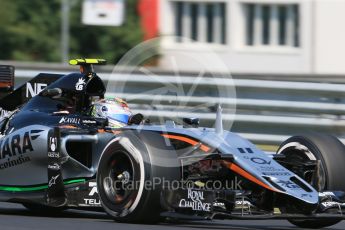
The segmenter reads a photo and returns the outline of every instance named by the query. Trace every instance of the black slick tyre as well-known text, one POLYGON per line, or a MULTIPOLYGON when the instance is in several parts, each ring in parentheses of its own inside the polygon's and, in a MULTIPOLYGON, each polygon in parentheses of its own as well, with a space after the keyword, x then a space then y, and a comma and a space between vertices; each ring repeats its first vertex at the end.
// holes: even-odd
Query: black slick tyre
MULTIPOLYGON (((296 161, 306 161, 311 160, 320 162, 318 184, 314 186, 317 190, 322 191, 330 190, 331 191, 345 191, 345 182, 344 178, 345 172, 345 146, 335 137, 330 135, 314 134, 293 136, 282 143, 277 152, 276 153, 285 155, 289 160, 296 161)), ((334 220, 288 220, 293 224, 302 228, 321 228, 333 225, 341 221, 341 220, 336 219, 334 220)), ((307 180, 308 182, 312 182, 307 180)))
POLYGON ((148 131, 142 132, 128 130, 123 132, 106 146, 104 150, 98 167, 97 180, 97 185, 100 198, 103 207, 106 212, 117 221, 121 222, 142 223, 155 223, 161 221, 160 214, 161 210, 160 197, 163 186, 163 182, 178 180, 180 179, 180 174, 176 152, 172 147, 167 145, 164 139, 159 133, 149 132, 148 131))

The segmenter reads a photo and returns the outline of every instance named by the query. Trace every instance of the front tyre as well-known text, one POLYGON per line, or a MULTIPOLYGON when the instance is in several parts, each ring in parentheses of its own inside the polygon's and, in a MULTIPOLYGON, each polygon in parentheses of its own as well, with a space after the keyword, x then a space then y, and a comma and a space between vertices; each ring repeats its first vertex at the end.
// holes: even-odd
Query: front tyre
MULTIPOLYGON (((314 134, 305 134, 307 135, 294 136, 282 143, 277 152, 277 154, 282 154, 286 156, 288 161, 295 162, 318 161, 320 162, 318 176, 318 183, 314 185, 310 175, 302 176, 305 180, 314 186, 314 188, 320 191, 330 190, 337 191, 345 191, 345 181, 343 178, 345 174, 345 146, 335 137, 330 135, 314 134)), ((293 224, 302 228, 321 228, 337 224, 341 220, 288 220, 293 224)))
POLYGON ((121 222, 144 223, 154 223, 159 221, 161 212, 160 197, 163 186, 163 181, 166 182, 180 179, 178 164, 176 153, 172 147, 166 145, 164 138, 159 134, 151 132, 125 131, 108 144, 104 150, 98 167, 97 180, 97 185, 100 198, 104 210, 117 221, 121 222))

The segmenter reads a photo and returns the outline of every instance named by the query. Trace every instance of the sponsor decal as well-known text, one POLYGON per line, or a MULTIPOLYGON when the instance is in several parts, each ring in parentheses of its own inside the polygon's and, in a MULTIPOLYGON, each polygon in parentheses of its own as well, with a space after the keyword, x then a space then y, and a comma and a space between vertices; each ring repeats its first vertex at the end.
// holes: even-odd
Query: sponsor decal
POLYGON ((64 185, 62 176, 61 171, 61 165, 59 159, 59 155, 60 155, 59 151, 60 139, 59 140, 60 135, 59 128, 56 127, 48 132, 47 142, 47 147, 48 165, 47 169, 48 173, 48 190, 47 199, 48 203, 58 206, 64 204, 66 201, 66 197, 64 189, 64 185))
POLYGON ((268 176, 289 176, 292 175, 288 172, 262 172, 263 175, 268 176))
POLYGON ((55 137, 50 137, 49 139, 49 143, 50 151, 55 152, 57 148, 57 138, 55 137))
POLYGON ((23 164, 27 162, 31 161, 30 157, 26 156, 20 156, 13 160, 10 160, 8 157, 7 162, 4 163, 0 163, 0 170, 6 169, 12 167, 23 164))
POLYGON ((278 180, 280 181, 275 182, 278 184, 283 187, 290 189, 301 189, 301 187, 294 183, 290 181, 278 180))
POLYGON ((51 177, 50 181, 49 179, 48 187, 50 187, 56 184, 56 181, 60 175, 59 173, 58 175, 51 177))
POLYGON ((251 203, 251 202, 245 200, 241 201, 243 200, 236 200, 235 204, 237 205, 235 206, 242 207, 248 207, 253 206, 251 203))
POLYGON ((84 90, 84 87, 86 84, 85 80, 83 78, 79 78, 78 82, 76 83, 75 87, 77 91, 81 91, 84 90))
POLYGON ((95 124, 98 123, 94 120, 82 120, 82 123, 85 124, 95 124))
POLYGON ((0 170, 9 168, 26 163, 27 162, 31 161, 30 156, 25 156, 23 155, 34 151, 33 144, 32 146, 32 141, 36 140, 40 135, 43 130, 31 130, 23 134, 19 134, 13 135, 9 137, 6 137, 0 140, 0 170))
POLYGON ((279 165, 276 164, 275 165, 273 160, 261 157, 251 157, 247 155, 248 156, 243 156, 243 159, 245 159, 255 164, 254 167, 264 175, 269 176, 287 176, 291 175, 287 170, 279 165))
POLYGON ((251 161, 257 164, 266 165, 270 165, 271 163, 272 162, 265 159, 257 157, 253 157, 249 159, 251 160, 251 161))
POLYGON ((308 194, 301 194, 301 198, 312 198, 312 195, 308 194))
POLYGON ((249 153, 247 154, 252 154, 255 152, 250 148, 236 148, 238 149, 240 153, 244 154, 249 153))
POLYGON ((336 196, 333 192, 327 191, 325 192, 320 192, 319 195, 321 197, 328 197, 326 196, 332 197, 336 197, 336 196))
POLYGON ((0 118, 8 116, 11 112, 12 111, 3 110, 1 107, 0 110, 0 118))
POLYGON ((287 175, 285 176, 291 175, 285 170, 287 169, 278 166, 274 166, 274 164, 272 164, 272 160, 267 159, 259 157, 255 157, 245 156, 243 158, 254 163, 255 168, 261 172, 262 172, 263 175, 272 176, 282 176, 287 175))
MULTIPOLYGON (((59 147, 59 138, 55 135, 50 135, 49 133, 48 138, 48 153, 47 151, 48 158, 54 158, 58 159, 60 158, 59 147)), ((49 160, 50 164, 55 163, 53 162, 57 162, 53 160, 49 160)))
POLYGON ((243 154, 246 153, 244 149, 242 148, 238 148, 238 151, 243 154))
POLYGON ((85 203, 85 205, 92 206, 100 206, 101 204, 100 200, 96 199, 84 199, 85 203))
POLYGON ((88 125, 92 124, 93 125, 97 124, 97 121, 95 120, 86 119, 84 120, 80 118, 76 117, 62 117, 59 122, 61 124, 83 124, 88 125))
POLYGON ((93 195, 98 194, 97 185, 97 183, 95 182, 89 182, 89 187, 92 188, 89 194, 89 196, 95 196, 93 195))
POLYGON ((30 98, 35 96, 37 95, 44 90, 47 86, 47 84, 43 83, 28 83, 30 82, 26 83, 26 98, 30 98))
POLYGON ((203 202, 205 201, 204 192, 205 191, 197 191, 189 189, 188 188, 187 199, 181 199, 179 202, 179 207, 182 208, 192 208, 193 211, 199 211, 210 212, 211 210, 211 203, 203 202))
POLYGON ((282 168, 276 168, 272 166, 264 166, 262 165, 258 168, 257 169, 266 173, 273 173, 286 172, 286 169, 282 168))
POLYGON ((48 152, 48 157, 53 158, 60 158, 60 154, 57 152, 48 152))
POLYGON ((0 147, 1 145, 0 154, 0 159, 8 158, 14 156, 34 151, 31 141, 30 136, 30 132, 25 132, 24 135, 17 134, 10 137, 3 139, 5 140, 0 140, 0 147))
POLYGON ((98 196, 97 183, 95 182, 89 182, 89 188, 91 188, 91 189, 88 195, 91 198, 84 198, 84 204, 81 205, 84 206, 101 206, 101 203, 98 196))
POLYGON ((327 209, 334 208, 338 209, 338 210, 343 208, 345 207, 345 203, 341 203, 332 201, 328 201, 326 202, 322 202, 321 205, 323 208, 323 209, 327 209))
POLYGON ((60 158, 60 154, 61 153, 57 152, 58 148, 58 141, 57 137, 49 137, 48 147, 49 145, 48 156, 50 158, 60 158))
POLYGON ((61 124, 80 124, 81 119, 76 117, 62 117, 60 121, 58 122, 61 124))
POLYGON ((55 163, 51 165, 48 165, 48 169, 57 170, 61 169, 60 168, 59 164, 57 163, 55 163))

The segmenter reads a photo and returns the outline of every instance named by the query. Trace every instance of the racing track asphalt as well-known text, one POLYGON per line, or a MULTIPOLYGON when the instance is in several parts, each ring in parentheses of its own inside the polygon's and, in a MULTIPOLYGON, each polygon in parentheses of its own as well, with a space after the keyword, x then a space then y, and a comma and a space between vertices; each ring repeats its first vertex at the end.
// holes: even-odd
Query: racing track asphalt
MULTIPOLYGON (((20 205, 14 204, 0 203, 0 230, 109 230, 180 230, 202 230, 207 229, 226 230, 224 229, 233 230, 253 230, 257 229, 278 230, 288 230, 299 229, 285 221, 272 220, 270 221, 236 221, 232 220, 224 221, 200 222, 165 223, 157 225, 145 225, 125 224, 117 223, 110 219, 106 214, 73 210, 64 212, 58 216, 38 216, 31 213, 26 209, 20 205)), ((345 221, 327 229, 341 230, 345 228, 345 221)))

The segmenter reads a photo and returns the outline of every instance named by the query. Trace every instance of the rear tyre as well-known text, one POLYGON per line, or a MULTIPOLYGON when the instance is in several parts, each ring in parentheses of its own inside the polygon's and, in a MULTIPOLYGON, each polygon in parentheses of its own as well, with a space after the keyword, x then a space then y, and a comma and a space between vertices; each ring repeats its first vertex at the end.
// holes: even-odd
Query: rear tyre
MULTIPOLYGON (((306 134, 308 135, 294 136, 282 143, 277 152, 279 154, 287 155, 287 159, 293 162, 315 160, 320 161, 319 176, 318 183, 315 185, 309 176, 303 178, 315 187, 314 188, 320 191, 330 190, 337 191, 345 191, 345 181, 343 178, 345 174, 345 146, 335 137, 330 135, 314 134, 306 134)), ((288 220, 293 224, 302 228, 321 228, 334 225, 342 220, 288 220)))
POLYGON ((98 168, 97 179, 97 185, 102 205, 105 211, 117 221, 121 222, 142 223, 155 223, 160 221, 161 206, 160 199, 163 186, 163 181, 169 181, 180 180, 180 176, 177 157, 175 150, 171 147, 166 145, 164 138, 159 134, 151 132, 145 132, 137 133, 134 131, 125 131, 117 138, 110 142, 103 152, 98 168))

